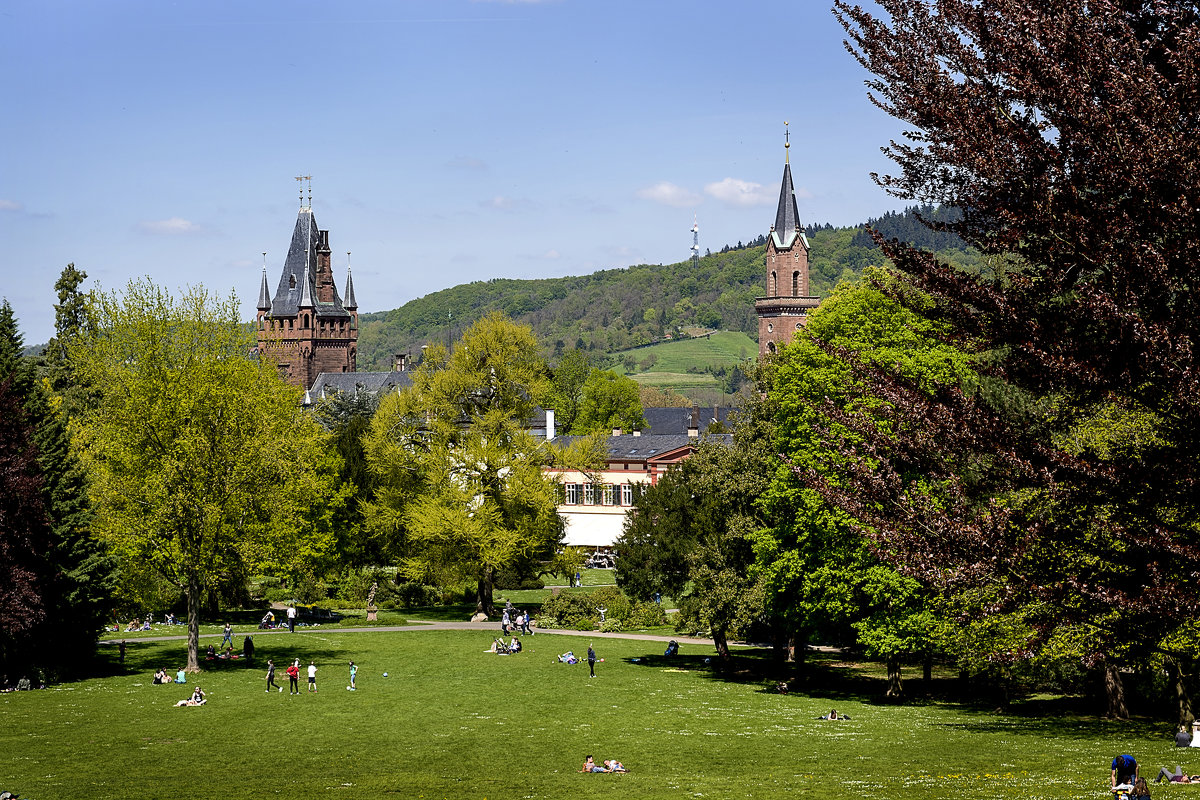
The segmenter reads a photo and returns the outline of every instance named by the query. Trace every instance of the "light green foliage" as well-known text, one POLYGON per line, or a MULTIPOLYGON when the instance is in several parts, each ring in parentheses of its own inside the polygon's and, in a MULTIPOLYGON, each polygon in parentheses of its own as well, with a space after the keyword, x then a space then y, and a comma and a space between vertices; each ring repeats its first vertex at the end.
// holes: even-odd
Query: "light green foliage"
MULTIPOLYGON (((763 505, 776 524, 756 537, 757 568, 765 581, 771 608, 793 631, 838 640, 851 625, 861 644, 894 667, 892 692, 899 692, 898 659, 929 647, 924 594, 917 584, 881 564, 853 519, 824 503, 816 492, 801 485, 789 467, 779 467, 763 505)), ((879 401, 863 391, 853 376, 851 366, 836 355, 843 348, 862 361, 904 375, 929 392, 938 386, 962 383, 970 374, 966 356, 936 340, 936 328, 865 283, 841 285, 810 318, 807 326, 772 364, 769 400, 778 421, 775 445, 794 467, 824 473, 841 458, 816 431, 830 425, 835 435, 854 441, 854 434, 826 418, 822 410, 826 402, 867 412, 879 401), (818 340, 833 349, 824 350, 818 340)))
POLYGON ((493 580, 500 569, 520 566, 520 561, 551 560, 564 531, 557 513, 555 483, 541 471, 549 456, 542 442, 527 432, 536 399, 550 395, 550 385, 530 329, 492 314, 468 328, 453 353, 431 347, 407 390, 384 398, 373 420, 366 444, 369 462, 379 481, 376 498, 368 507, 368 525, 381 535, 406 537, 407 555, 400 568, 412 580, 452 585, 467 579, 477 582, 479 608, 491 610, 493 580))
POLYGON ((123 293, 96 294, 87 331, 67 346, 76 375, 99 394, 97 406, 80 420, 79 443, 92 478, 90 489, 96 514, 95 529, 114 546, 129 575, 152 572, 186 593, 189 611, 189 669, 198 669, 196 636, 202 594, 217 587, 222 575, 252 569, 298 573, 325 559, 330 541, 323 503, 329 498, 334 461, 322 447, 323 432, 300 407, 300 391, 283 383, 274 367, 248 358, 253 342, 240 320, 236 297, 216 298, 201 288, 189 289, 177 298, 146 280, 131 282, 123 293))
POLYGON ((638 384, 630 378, 620 376, 613 372, 593 369, 582 387, 581 398, 578 408, 578 415, 570 432, 576 435, 620 429, 625 431, 642 430, 647 426, 640 400, 638 384))

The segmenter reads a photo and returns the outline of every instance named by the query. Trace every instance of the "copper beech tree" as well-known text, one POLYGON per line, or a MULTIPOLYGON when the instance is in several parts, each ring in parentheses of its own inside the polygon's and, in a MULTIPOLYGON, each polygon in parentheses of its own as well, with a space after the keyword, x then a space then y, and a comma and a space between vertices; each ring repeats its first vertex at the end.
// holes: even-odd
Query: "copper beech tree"
POLYGON ((881 554, 941 589, 990 586, 983 614, 1037 601, 1050 610, 1041 633, 1073 623, 1086 628, 1084 660, 1106 667, 1111 715, 1125 714, 1117 662, 1130 644, 1172 659, 1168 641, 1188 641, 1200 595, 1200 391, 1196 241, 1200 206, 1200 25, 1193 3, 1122 0, 878 0, 880 14, 839 0, 833 10, 849 34, 848 48, 874 77, 867 83, 873 103, 910 126, 905 138, 884 148, 898 169, 875 180, 895 197, 959 208, 961 221, 933 224, 957 234, 984 255, 982 272, 966 272, 895 241, 880 241, 900 280, 879 287, 917 308, 950 326, 952 343, 975 356, 979 382, 925 392, 880 365, 858 367, 873 394, 884 401, 885 422, 826 405, 827 418, 856 432, 853 437, 827 437, 843 468, 837 482, 807 470, 804 480, 864 524, 881 554))

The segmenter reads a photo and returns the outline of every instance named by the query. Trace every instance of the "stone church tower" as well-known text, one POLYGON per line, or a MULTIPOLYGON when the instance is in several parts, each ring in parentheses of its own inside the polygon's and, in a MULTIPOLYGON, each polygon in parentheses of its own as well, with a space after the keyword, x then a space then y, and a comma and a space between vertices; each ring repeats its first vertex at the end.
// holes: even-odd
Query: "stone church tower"
POLYGON ((345 300, 338 295, 332 272, 328 231, 318 229, 311 207, 311 192, 309 203, 301 206, 281 276, 273 298, 269 292, 265 263, 263 267, 256 319, 259 357, 275 361, 286 381, 305 389, 309 389, 320 373, 356 372, 358 314, 352 279, 347 265, 345 300))
MULTIPOLYGON (((766 282, 766 296, 756 299, 755 310, 758 317, 760 358, 774 354, 781 345, 789 343, 800 328, 807 323, 807 313, 819 305, 820 297, 809 296, 809 244, 799 218, 790 168, 790 161, 785 155, 785 165, 775 222, 767 239, 765 260, 766 282)), ((790 146, 787 142, 785 152, 790 146)))

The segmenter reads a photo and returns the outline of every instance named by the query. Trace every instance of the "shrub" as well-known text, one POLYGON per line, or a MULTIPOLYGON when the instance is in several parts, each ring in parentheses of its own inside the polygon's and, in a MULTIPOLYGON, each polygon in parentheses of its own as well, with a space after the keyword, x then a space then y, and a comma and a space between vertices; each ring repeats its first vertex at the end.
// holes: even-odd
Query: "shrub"
POLYGON ((623 628, 620 619, 606 618, 606 620, 600 624, 599 630, 602 632, 621 632, 623 628))

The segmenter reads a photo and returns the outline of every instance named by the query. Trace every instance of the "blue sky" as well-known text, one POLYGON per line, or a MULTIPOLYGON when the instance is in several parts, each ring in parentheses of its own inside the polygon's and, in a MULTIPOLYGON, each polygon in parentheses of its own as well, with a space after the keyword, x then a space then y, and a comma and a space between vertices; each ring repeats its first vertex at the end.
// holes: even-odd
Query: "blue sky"
POLYGON ((868 102, 862 69, 842 47, 843 36, 826 2, 623 0, 488 2, 461 0, 182 2, 118 0, 67 2, 0 3, 0 59, 8 108, 0 121, 0 275, 28 343, 45 342, 53 333, 54 281, 69 261, 109 290, 143 274, 171 288, 200 283, 223 294, 235 290, 251 319, 264 257, 273 288, 281 269, 298 207, 297 175, 312 175, 314 217, 330 234, 337 283, 343 287, 349 250, 361 311, 387 310, 431 292, 467 281, 571 275, 640 263, 671 263, 688 258, 693 214, 699 218, 702 251, 764 234, 772 223, 784 158, 784 121, 790 122, 792 167, 803 221, 851 225, 903 205, 874 186, 868 174, 890 168, 878 149, 902 129, 868 102))

